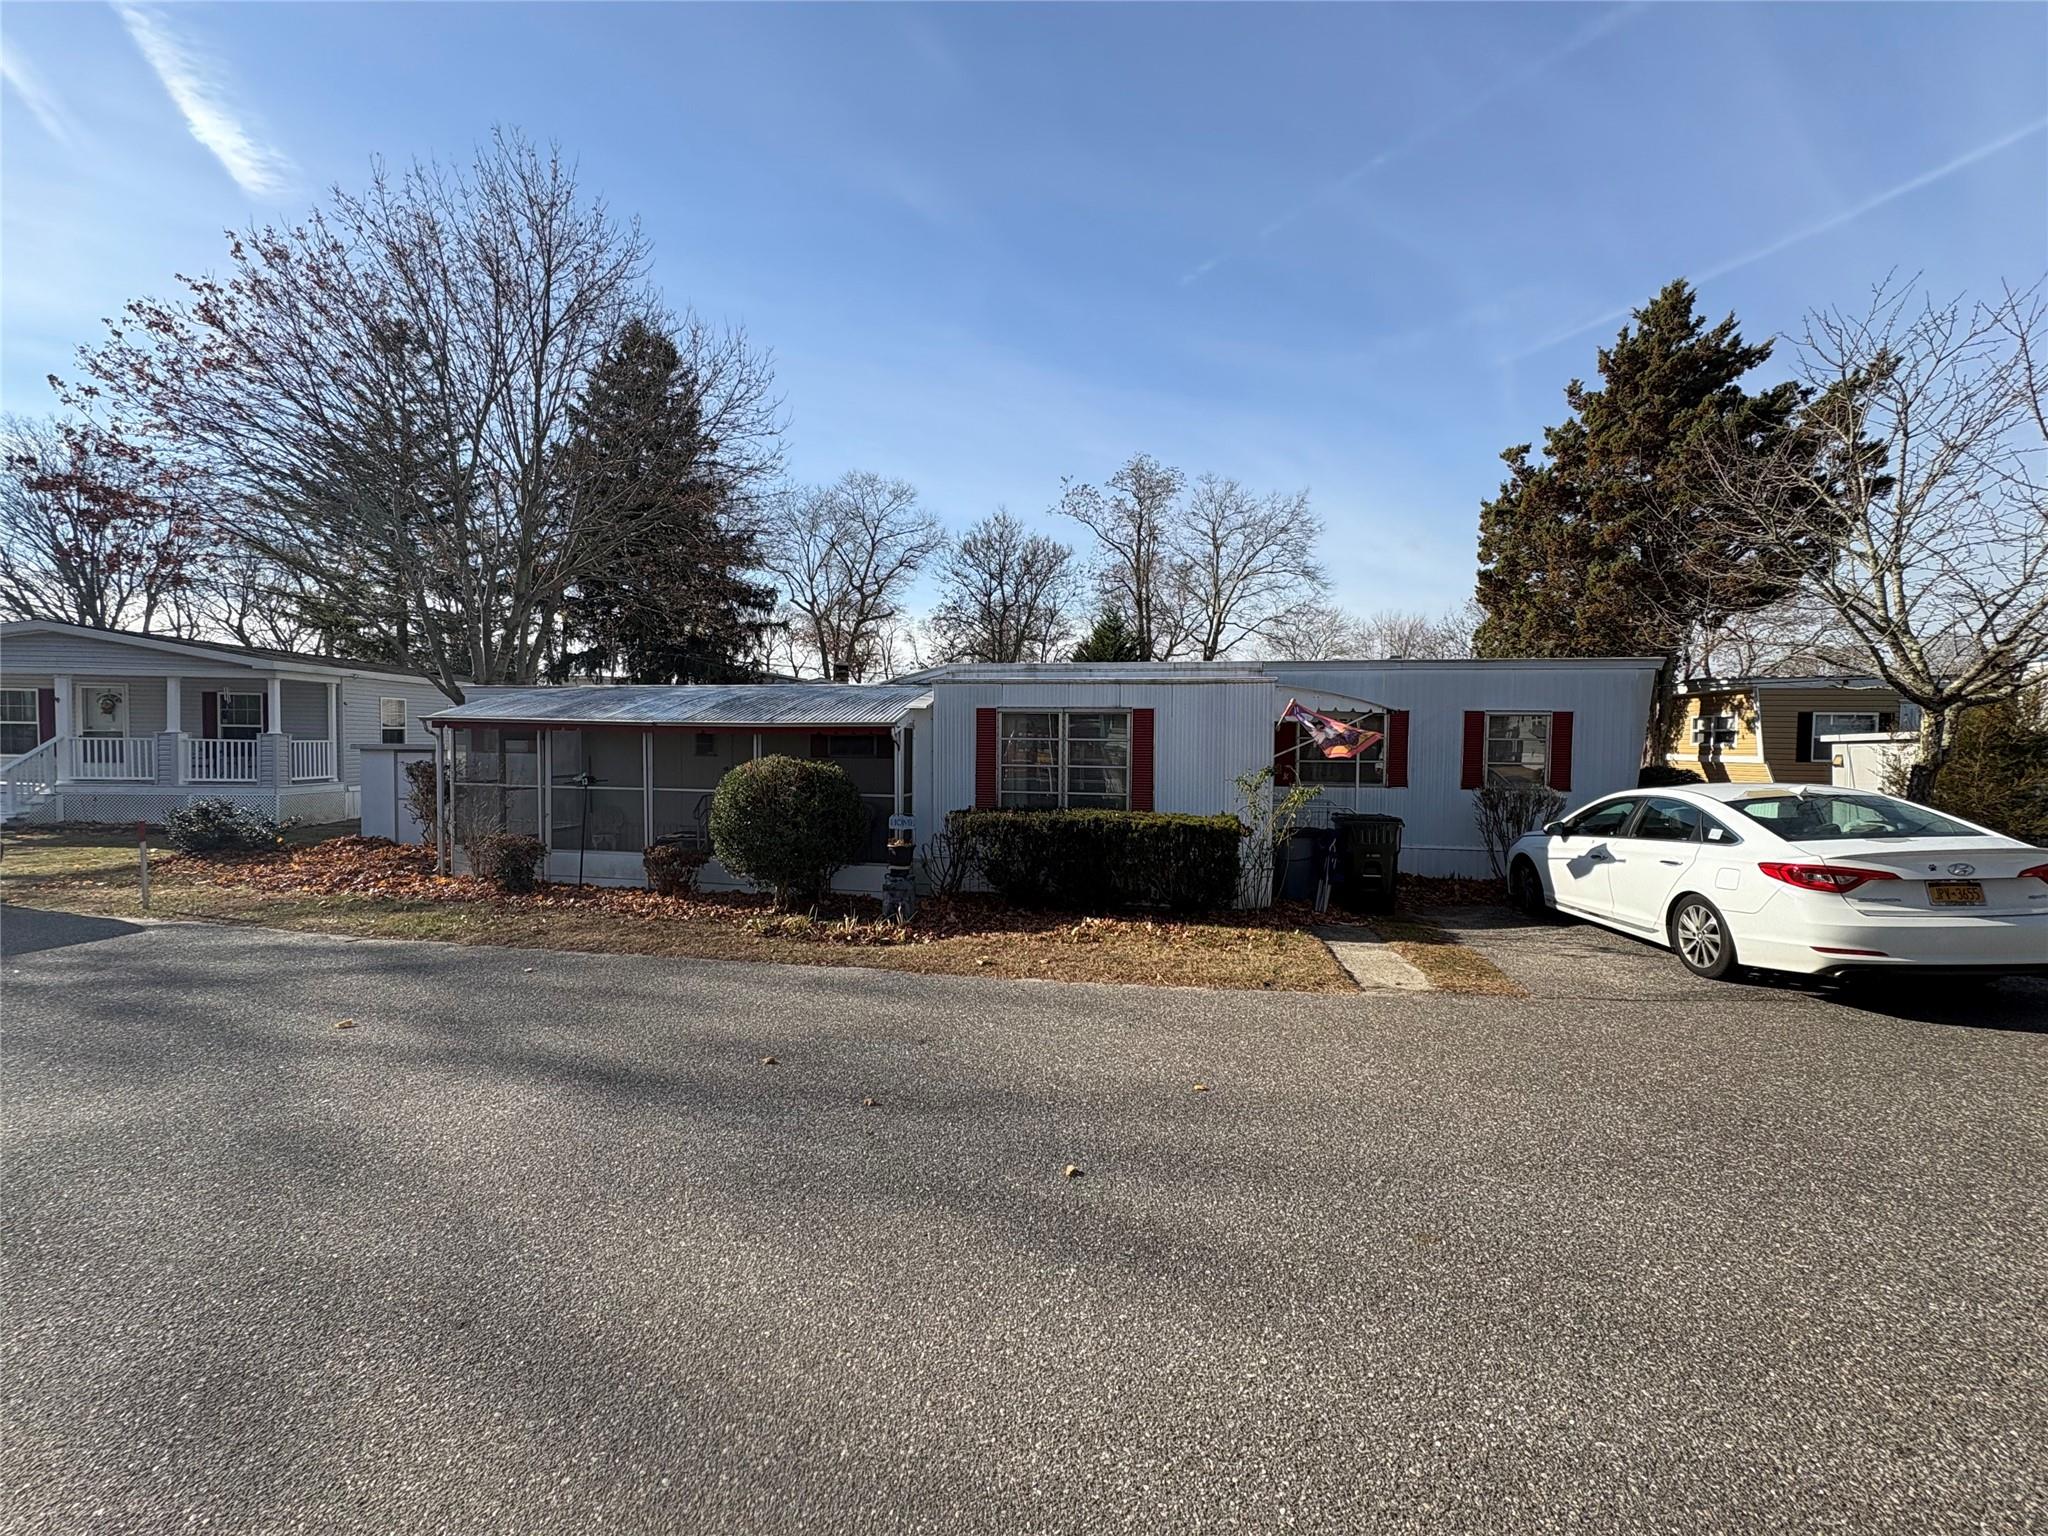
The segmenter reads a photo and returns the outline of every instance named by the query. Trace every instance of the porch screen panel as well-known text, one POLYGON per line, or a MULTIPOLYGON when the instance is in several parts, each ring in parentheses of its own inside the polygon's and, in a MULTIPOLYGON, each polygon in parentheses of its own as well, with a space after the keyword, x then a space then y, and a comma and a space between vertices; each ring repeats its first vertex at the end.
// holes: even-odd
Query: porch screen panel
POLYGON ((539 781, 537 736, 532 732, 504 731, 488 728, 465 728, 450 732, 450 766, 454 834, 458 845, 492 832, 539 836, 539 781))
POLYGON ((707 730, 665 730, 652 733, 652 836, 658 838, 682 836, 698 847, 708 847, 708 822, 711 799, 723 775, 752 756, 753 731, 707 730))
POLYGON ((640 852, 646 845, 646 815, 643 731, 597 728, 551 732, 550 809, 551 847, 611 852, 640 852))

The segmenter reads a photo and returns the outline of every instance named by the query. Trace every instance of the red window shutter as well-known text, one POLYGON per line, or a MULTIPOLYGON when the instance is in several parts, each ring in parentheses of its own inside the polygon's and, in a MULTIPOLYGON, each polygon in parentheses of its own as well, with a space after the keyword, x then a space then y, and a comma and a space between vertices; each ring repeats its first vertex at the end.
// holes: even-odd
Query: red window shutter
POLYGON ((202 737, 216 740, 219 736, 219 699, 218 692, 214 690, 206 690, 201 693, 202 719, 202 737))
POLYGON ((1296 752, 1298 727, 1291 722, 1278 722, 1275 728, 1274 784, 1278 787, 1289 787, 1297 781, 1297 756, 1296 752))
POLYGON ((52 740, 56 734, 56 697, 54 688, 45 687, 37 689, 38 727, 38 744, 52 740))
POLYGON ((1384 782, 1387 787, 1408 787, 1408 757, 1409 711, 1395 710, 1387 712, 1384 763, 1384 782))
POLYGON ((981 708, 976 713, 975 805, 977 809, 995 808, 998 803, 998 772, 997 711, 992 708, 981 708))
POLYGON ((1150 811, 1154 809, 1155 710, 1148 708, 1132 711, 1131 733, 1130 806, 1133 811, 1150 811))
POLYGON ((1485 778, 1485 757, 1486 717, 1484 712, 1468 711, 1464 714, 1463 751, 1461 788, 1476 789, 1483 785, 1485 778))
POLYGON ((1559 791, 1570 791, 1572 781, 1573 711, 1558 711, 1552 713, 1550 731, 1550 787, 1559 791))
POLYGON ((269 690, 267 686, 260 695, 260 731, 267 734, 273 729, 270 714, 269 690))

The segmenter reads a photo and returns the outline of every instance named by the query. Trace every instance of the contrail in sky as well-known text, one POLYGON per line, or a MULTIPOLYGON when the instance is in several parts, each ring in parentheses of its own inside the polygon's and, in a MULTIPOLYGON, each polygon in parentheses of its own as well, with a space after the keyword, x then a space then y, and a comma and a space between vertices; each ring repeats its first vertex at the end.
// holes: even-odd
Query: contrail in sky
MULTIPOLYGON (((1694 283, 1712 281, 1766 259, 1796 245, 1843 227, 1875 210, 1941 180, 2048 129, 2048 118, 2041 118, 2020 127, 1882 191, 1854 205, 1689 276, 1694 283)), ((1634 308, 1622 306, 1551 335, 1526 348, 1508 355, 1505 362, 1518 362, 1586 332, 1630 317, 1634 308)))
POLYGON ((184 119, 194 139, 210 151, 243 191, 252 197, 269 198, 289 190, 295 174, 292 162, 282 151, 254 137, 230 96, 221 69, 189 45, 158 11, 140 4, 116 3, 116 9, 130 35, 184 119))
MULTIPOLYGON (((1555 48, 1471 95, 1460 106, 1426 123, 1332 181, 1277 216, 1259 231, 1259 241, 1269 240, 1304 215, 1328 203, 1381 168, 1395 162, 1474 117, 1503 96, 1531 82, 1566 59, 1586 49, 1645 9, 1642 3, 1630 3, 1607 11, 1555 48)), ((1197 264, 1179 279, 1183 286, 1199 281, 1224 260, 1227 254, 1219 252, 1197 264)))

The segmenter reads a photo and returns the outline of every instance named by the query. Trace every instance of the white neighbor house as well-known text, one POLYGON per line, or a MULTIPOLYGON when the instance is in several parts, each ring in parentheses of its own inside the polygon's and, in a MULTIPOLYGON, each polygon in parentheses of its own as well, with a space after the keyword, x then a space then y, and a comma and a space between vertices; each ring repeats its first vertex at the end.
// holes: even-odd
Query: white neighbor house
MULTIPOLYGON (((548 878, 640 884, 642 850, 653 836, 701 835, 717 780, 736 763, 771 753, 826 758, 846 766, 870 804, 870 861, 841 871, 841 889, 874 891, 882 880, 881 848, 890 814, 909 817, 919 846, 944 829, 947 812, 975 806, 1085 806, 1209 814, 1238 809, 1237 777, 1269 766, 1322 787, 1313 817, 1344 810, 1387 812, 1404 819, 1403 870, 1426 875, 1486 875, 1489 866, 1473 817, 1472 790, 1491 776, 1541 780, 1573 806, 1637 783, 1657 662, 1649 660, 1223 662, 942 666, 884 685, 816 684, 493 688, 429 717, 449 773, 456 829, 520 831, 544 839, 548 878), (1278 717, 1290 699, 1381 732, 1381 742, 1357 761, 1326 762, 1278 717)), ((714 862, 702 877, 708 888, 737 883, 714 862)), ((459 845, 443 851, 461 869, 459 845)))
POLYGON ((424 716, 449 699, 420 676, 387 672, 334 659, 31 620, 0 623, 0 818, 21 822, 159 822, 168 811, 197 799, 226 798, 277 816, 318 823, 358 815, 361 743, 404 740, 427 744, 424 716))

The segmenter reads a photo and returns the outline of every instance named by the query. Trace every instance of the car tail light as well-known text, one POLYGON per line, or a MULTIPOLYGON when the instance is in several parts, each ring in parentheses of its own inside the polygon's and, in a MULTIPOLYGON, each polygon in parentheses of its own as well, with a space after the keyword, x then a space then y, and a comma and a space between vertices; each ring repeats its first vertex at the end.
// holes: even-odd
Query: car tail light
POLYGON ((1758 867, 1766 876, 1802 889, 1839 894, 1844 894, 1867 882, 1897 880, 1900 876, 1887 870, 1813 864, 1761 862, 1758 867))
POLYGON ((2036 878, 2048 884, 2048 862, 2020 871, 2017 878, 2036 878))

